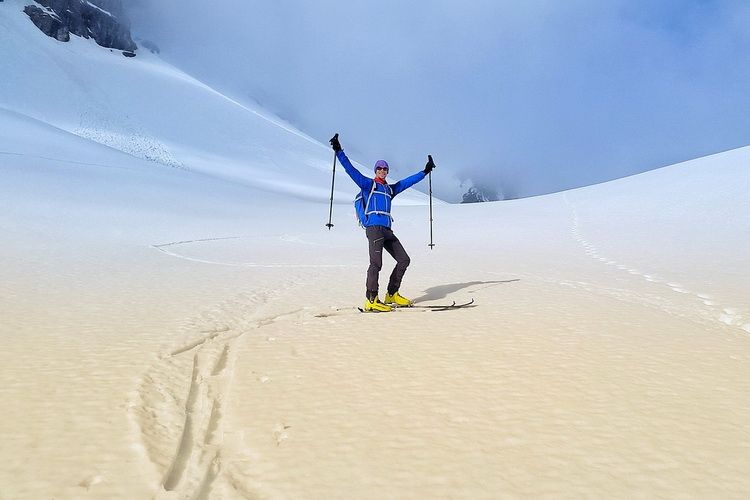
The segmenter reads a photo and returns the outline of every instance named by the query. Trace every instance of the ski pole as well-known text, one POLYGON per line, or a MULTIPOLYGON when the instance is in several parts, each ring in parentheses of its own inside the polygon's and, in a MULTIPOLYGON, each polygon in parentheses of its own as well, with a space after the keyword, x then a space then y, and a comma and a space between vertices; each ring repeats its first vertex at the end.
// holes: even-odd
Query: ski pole
MULTIPOLYGON (((428 246, 433 249, 435 245, 433 242, 433 220, 432 197, 432 191, 431 174, 431 170, 428 175, 429 191, 429 207, 430 229, 430 242, 428 246)), ((431 155, 428 155, 429 162, 433 163, 431 155)))
MULTIPOLYGON (((333 170, 332 175, 332 182, 330 200, 329 216, 329 220, 326 225, 329 230, 335 225, 332 223, 332 210, 334 194, 335 175, 336 167, 336 162, 337 158, 336 156, 336 152, 334 152, 333 170)), ((338 133, 334 135, 338 138, 338 133)))

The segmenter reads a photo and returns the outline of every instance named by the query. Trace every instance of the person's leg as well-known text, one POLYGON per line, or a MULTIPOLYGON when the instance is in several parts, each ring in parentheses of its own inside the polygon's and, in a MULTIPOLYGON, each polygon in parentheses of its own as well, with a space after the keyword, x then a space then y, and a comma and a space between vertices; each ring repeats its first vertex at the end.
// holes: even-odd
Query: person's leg
POLYGON ((369 250, 369 256, 370 262, 367 273, 366 288, 366 298, 371 301, 378 296, 379 285, 378 284, 379 273, 382 267, 382 251, 384 246, 385 236, 383 230, 387 228, 380 226, 372 226, 366 228, 366 235, 368 240, 369 250))
POLYGON ((387 294, 392 295, 400 289, 401 283, 404 275, 410 263, 410 259, 399 239, 395 235, 392 231, 388 230, 390 234, 385 239, 384 247, 388 252, 396 261, 396 265, 391 274, 388 286, 387 294))

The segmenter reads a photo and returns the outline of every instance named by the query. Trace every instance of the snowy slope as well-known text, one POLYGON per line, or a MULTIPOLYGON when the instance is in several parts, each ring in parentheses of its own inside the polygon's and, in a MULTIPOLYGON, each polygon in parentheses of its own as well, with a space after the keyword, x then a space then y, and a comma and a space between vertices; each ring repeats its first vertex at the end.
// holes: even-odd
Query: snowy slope
MULTIPOLYGON (((9 0, 0 7, 0 97, 0 108, 28 116, 58 128, 135 156, 165 165, 234 180, 266 190, 280 191, 308 199, 327 199, 326 182, 310 182, 311 177, 323 179, 330 172, 332 155, 329 149, 260 110, 233 101, 165 63, 146 50, 133 59, 124 58, 119 52, 102 49, 92 41, 75 37, 66 44, 42 35, 21 11, 25 1, 9 0)), ((400 203, 420 203, 426 198, 415 190, 401 198, 400 203)), ((351 186, 342 186, 340 200, 353 198, 351 186)), ((394 173, 408 175, 417 168, 408 167, 394 173)))
MULTIPOLYGON (((689 299, 689 308, 706 319, 731 325, 745 331, 750 331, 750 266, 744 249, 750 238, 750 174, 750 146, 682 163, 610 182, 546 196, 515 201, 471 205, 449 212, 451 236, 461 241, 496 231, 495 237, 534 253, 545 251, 539 245, 540 239, 547 242, 543 246, 551 255, 560 251, 566 240, 592 263, 612 282, 608 286, 616 287, 619 281, 638 283, 657 295, 664 291, 669 297, 689 299), (550 227, 548 236, 538 231, 542 227, 550 227)), ((558 262, 574 268, 574 262, 558 262)), ((496 250, 488 243, 489 253, 496 250)), ((476 251, 482 251, 485 245, 479 245, 476 251)))

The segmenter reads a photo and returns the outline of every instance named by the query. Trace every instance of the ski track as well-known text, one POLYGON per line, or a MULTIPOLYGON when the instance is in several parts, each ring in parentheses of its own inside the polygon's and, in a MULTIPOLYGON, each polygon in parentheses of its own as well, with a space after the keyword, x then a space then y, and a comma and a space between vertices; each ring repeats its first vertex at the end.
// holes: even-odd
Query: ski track
POLYGON ((70 164, 88 166, 92 166, 110 169, 123 170, 134 172, 142 172, 139 169, 130 167, 120 166, 116 166, 99 163, 83 162, 43 156, 34 154, 0 151, 0 155, 16 156, 23 157, 41 159, 57 163, 70 164))
MULTIPOLYGON (((628 274, 642 279, 648 283, 681 295, 687 295, 703 305, 702 309, 704 313, 699 315, 721 324, 737 328, 746 333, 750 333, 750 322, 745 322, 745 319, 738 309, 721 305, 709 293, 695 292, 690 290, 682 284, 668 280, 655 273, 646 272, 633 268, 601 254, 597 247, 585 238, 582 234, 580 220, 576 206, 571 202, 567 193, 563 197, 570 210, 571 216, 570 234, 579 243, 589 257, 606 265, 628 274)), ((682 317, 687 317, 668 308, 669 299, 665 299, 660 305, 653 299, 647 299, 643 297, 635 297, 625 291, 616 289, 607 289, 606 293, 615 296, 631 295, 629 299, 647 303, 647 305, 656 306, 670 314, 675 314, 682 317)), ((578 282, 565 282, 569 286, 580 286, 591 289, 594 285, 578 282)), ((596 287, 600 290, 604 290, 604 287, 596 287)), ((697 307, 701 310, 701 306, 697 307)))
MULTIPOLYGON (((248 237, 235 236, 233 237, 223 237, 189 240, 158 244, 151 245, 151 247, 167 255, 193 262, 207 264, 235 267, 254 268, 284 268, 288 269, 297 268, 354 268, 359 267, 352 264, 296 264, 276 263, 266 264, 247 262, 225 262, 189 257, 167 249, 169 247, 197 243, 215 241, 247 238, 248 237)), ((319 246, 323 246, 318 244, 310 242, 306 242, 297 237, 287 235, 283 235, 278 238, 282 241, 292 243, 319 246)))
MULTIPOLYGON (((235 342, 244 335, 253 333, 275 322, 298 318, 305 313, 305 308, 263 316, 263 310, 288 290, 302 281, 298 278, 281 284, 279 288, 283 292, 267 291, 247 297, 238 297, 202 314, 200 318, 185 326, 185 337, 197 334, 197 338, 168 350, 159 359, 138 381, 138 390, 133 393, 129 406, 131 421, 145 454, 163 479, 155 498, 164 500, 177 498, 205 499, 211 496, 218 479, 231 486, 233 492, 247 498, 257 498, 259 493, 248 486, 254 482, 245 478, 253 471, 235 470, 227 466, 223 419, 234 373, 235 359, 235 342)), ((284 441, 284 428, 273 435, 276 440, 284 441)), ((258 380, 264 383, 271 380, 260 373, 258 380)), ((244 467, 253 459, 244 457, 240 461, 244 467)), ((235 461, 241 452, 234 450, 232 457, 235 461)))
MULTIPOLYGON (((307 314, 304 308, 264 315, 264 311, 284 293, 300 285, 303 280, 297 277, 280 284, 279 288, 236 298, 202 313, 200 318, 192 320, 184 328, 184 343, 166 350, 156 363, 138 381, 138 388, 131 396, 129 417, 147 460, 153 464, 157 477, 162 477, 155 499, 187 498, 202 499, 212 497, 218 479, 235 493, 248 498, 256 498, 259 493, 251 470, 240 470, 227 463, 226 454, 245 465, 254 461, 254 457, 244 457, 244 451, 231 448, 231 440, 225 443, 223 419, 234 373, 235 359, 235 344, 238 339, 274 323, 307 314)), ((247 238, 240 236, 230 236, 176 241, 150 246, 165 254, 192 262, 235 267, 278 268, 338 268, 355 267, 350 265, 231 263, 188 257, 172 250, 182 245, 247 238)), ((301 236, 284 234, 279 239, 287 243, 306 245, 319 245, 303 240, 301 236)), ((287 437, 283 426, 274 430, 274 438, 279 444, 287 437)), ((261 384, 271 381, 265 374, 257 374, 261 384)))

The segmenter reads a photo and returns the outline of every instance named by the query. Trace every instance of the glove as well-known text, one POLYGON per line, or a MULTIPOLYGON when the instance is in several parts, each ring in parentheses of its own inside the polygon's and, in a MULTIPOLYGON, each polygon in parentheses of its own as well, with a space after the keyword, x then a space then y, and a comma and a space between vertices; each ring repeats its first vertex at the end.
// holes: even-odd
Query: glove
POLYGON ((338 137, 339 133, 336 133, 329 141, 334 151, 337 152, 342 150, 342 148, 339 142, 338 137))
POLYGON ((426 175, 431 173, 431 172, 436 166, 433 161, 431 155, 428 155, 428 161, 423 171, 426 175))

